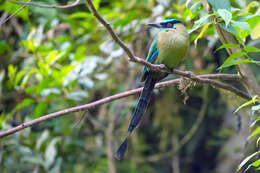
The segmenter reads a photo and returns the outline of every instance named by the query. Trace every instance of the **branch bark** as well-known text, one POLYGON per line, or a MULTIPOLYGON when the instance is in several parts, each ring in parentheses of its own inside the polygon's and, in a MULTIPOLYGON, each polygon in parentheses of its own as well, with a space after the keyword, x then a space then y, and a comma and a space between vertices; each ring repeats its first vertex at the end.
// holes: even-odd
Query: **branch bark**
POLYGON ((70 4, 60 6, 56 5, 50 5, 42 4, 32 3, 30 2, 28 3, 20 1, 9 0, 9 2, 19 4, 25 4, 37 7, 44 8, 51 8, 62 9, 69 8, 79 5, 80 1, 81 0, 76 0, 76 1, 70 4))
MULTIPOLYGON (((218 87, 223 87, 226 89, 230 87, 230 85, 226 84, 216 81, 208 79, 204 79, 197 77, 191 72, 183 72, 179 70, 171 70, 167 68, 164 64, 155 65, 148 62, 141 58, 135 56, 133 52, 128 48, 124 42, 122 42, 108 22, 98 13, 92 2, 92 0, 86 0, 90 10, 100 23, 102 23, 107 30, 118 45, 125 51, 129 58, 129 61, 135 62, 143 65, 147 66, 150 70, 163 71, 170 73, 173 73, 179 75, 184 76, 192 80, 203 83, 210 83, 215 86, 218 87)), ((240 93, 240 90, 237 89, 233 87, 232 90, 234 91, 239 95, 243 97, 244 93, 240 93)))
MULTIPOLYGON (((0 133, 0 138, 2 138, 9 135, 28 127, 38 124, 44 121, 62 116, 69 113, 80 111, 87 110, 100 105, 111 102, 118 99, 136 94, 141 92, 143 88, 141 88, 143 87, 127 91, 98 100, 91 103, 66 109, 60 111, 45 115, 39 118, 23 123, 22 124, 8 130, 0 133)), ((243 98, 248 99, 252 98, 247 94, 231 85, 226 84, 218 81, 212 80, 213 79, 221 78, 222 79, 229 79, 235 75, 223 74, 211 74, 209 75, 200 75, 198 76, 192 75, 191 80, 193 80, 206 84, 210 84, 226 90, 228 90, 243 98)), ((163 82, 161 82, 156 84, 155 88, 159 88, 167 86, 178 83, 183 79, 182 78, 180 78, 163 82)), ((178 71, 184 74, 189 72, 183 72, 179 70, 178 71)))
POLYGON ((29 3, 33 0, 29 0, 26 2, 24 2, 23 6, 20 8, 15 12, 11 15, 1 21, 0 22, 0 27, 9 20, 13 17, 18 13, 29 4, 31 4, 29 3))
MULTIPOLYGON (((237 70, 243 82, 243 84, 251 96, 252 97, 256 95, 260 95, 260 87, 255 77, 248 64, 240 64, 236 65, 237 70)), ((233 35, 222 28, 220 26, 218 23, 217 18, 213 15, 210 17, 214 24, 214 26, 223 45, 224 44, 239 44, 239 43, 235 37, 233 35)), ((203 4, 205 10, 209 13, 213 12, 212 11, 210 6, 207 1, 208 0, 202 0, 202 4, 203 4)), ((239 52, 244 51, 240 48, 226 48, 227 51, 229 55, 230 55, 236 52, 239 52)), ((239 60, 240 59, 241 60, 245 58, 246 57, 241 57, 237 59, 239 60)))

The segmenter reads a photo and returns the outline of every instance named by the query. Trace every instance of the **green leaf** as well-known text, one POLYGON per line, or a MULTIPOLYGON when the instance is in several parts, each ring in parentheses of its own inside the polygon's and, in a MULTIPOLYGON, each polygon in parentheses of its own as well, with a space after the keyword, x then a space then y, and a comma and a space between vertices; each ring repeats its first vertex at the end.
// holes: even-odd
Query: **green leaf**
POLYGON ((86 56, 86 51, 87 49, 86 45, 80 45, 76 50, 75 54, 74 55, 74 59, 78 61, 79 61, 83 60, 86 56))
POLYGON ((69 16, 69 19, 73 19, 84 18, 92 18, 92 14, 91 13, 83 12, 75 12, 77 13, 73 13, 73 14, 69 16))
POLYGON ((65 55, 65 52, 62 52, 58 53, 58 51, 54 50, 55 51, 51 51, 46 58, 46 63, 52 65, 53 64, 65 55))
POLYGON ((35 43, 31 40, 23 40, 22 42, 21 40, 21 45, 29 49, 30 51, 35 52, 35 51, 37 47, 35 43))
POLYGON ((15 78, 15 84, 18 85, 18 84, 24 75, 25 75, 26 71, 24 70, 22 70, 18 72, 15 78))
POLYGON ((30 98, 25 98, 22 102, 15 107, 16 110, 19 110, 25 107, 29 106, 35 102, 36 101, 30 98))
POLYGON ((239 57, 246 56, 246 53, 241 51, 242 52, 236 52, 229 56, 224 62, 219 69, 222 69, 228 67, 235 64, 232 64, 236 62, 235 61, 231 61, 234 59, 239 57))
POLYGON ((256 111, 260 109, 260 104, 252 107, 252 111, 256 111))
POLYGON ((231 20, 232 25, 237 27, 241 29, 250 31, 251 29, 250 25, 246 22, 243 22, 231 20))
POLYGON ((100 4, 100 2, 102 0, 93 0, 93 4, 98 11, 100 4))
POLYGON ((260 122, 260 117, 259 117, 251 123, 249 127, 252 128, 259 120, 260 122))
POLYGON ((192 1, 191 3, 192 0, 187 0, 185 4, 185 5, 187 9, 191 8, 192 4, 192 1))
POLYGON ((241 46, 238 44, 224 44, 222 45, 218 48, 215 50, 217 51, 224 48, 238 48, 241 46))
POLYGON ((232 10, 231 9, 231 5, 229 0, 208 0, 208 1, 213 8, 214 12, 215 12, 219 9, 226 9, 228 11, 232 10))
POLYGON ((252 39, 255 40, 259 38, 260 38, 260 23, 258 23, 256 27, 252 30, 251 34, 250 34, 252 39))
POLYGON ((41 157, 36 155, 31 155, 33 156, 25 156, 21 158, 21 161, 25 163, 29 163, 31 165, 39 165, 43 166, 43 161, 41 157))
POLYGON ((34 118, 37 118, 45 114, 48 106, 48 102, 47 101, 43 101, 39 103, 38 103, 34 111, 34 118))
POLYGON ((228 26, 232 18, 232 14, 228 11, 225 9, 218 9, 217 12, 221 18, 225 21, 226 27, 228 26))
POLYGON ((242 108, 247 106, 251 104, 253 104, 258 101, 258 100, 257 96, 255 96, 251 99, 253 100, 248 101, 237 108, 237 109, 233 112, 236 113, 242 108))
POLYGON ((259 146, 260 138, 259 136, 256 143, 256 147, 258 147, 259 146))
POLYGON ((202 4, 200 1, 195 2, 193 5, 192 5, 190 9, 193 14, 196 12, 197 12, 197 11, 202 4))
POLYGON ((259 134, 260 132, 260 126, 256 128, 251 134, 248 138, 249 139, 250 139, 255 136, 259 134))
POLYGON ((11 46, 7 43, 3 41, 0 41, 0 55, 5 53, 6 52, 11 50, 11 46))
POLYGON ((0 128, 2 128, 2 124, 4 119, 4 112, 2 112, 0 116, 0 128))
POLYGON ((260 52, 260 49, 257 48, 253 46, 245 46, 244 49, 246 52, 260 52))
POLYGON ((249 59, 247 59, 237 60, 234 59, 229 62, 229 63, 222 67, 223 68, 229 67, 234 65, 248 63, 260 64, 260 61, 256 61, 249 59))
POLYGON ((37 63, 37 64, 39 68, 38 68, 41 75, 47 77, 48 75, 49 70, 50 72, 50 66, 43 61, 44 60, 39 60, 37 63))
POLYGON ((8 67, 8 76, 11 81, 14 81, 16 70, 17 70, 16 67, 14 67, 11 63, 8 67))
POLYGON ((255 167, 259 167, 260 165, 260 159, 257 160, 251 164, 251 165, 255 167))
POLYGON ((234 35, 238 35, 238 33, 234 27, 235 26, 229 25, 227 26, 223 23, 218 24, 225 30, 228 32, 233 34, 234 35))
POLYGON ((46 141, 49 135, 49 131, 48 130, 44 130, 44 131, 41 136, 37 139, 36 145, 36 149, 39 151, 40 151, 41 145, 42 145, 44 141, 46 141))
POLYGON ((257 152, 256 152, 247 157, 242 161, 238 167, 237 171, 239 171, 249 160, 255 156, 260 153, 260 151, 259 151, 257 152))
POLYGON ((194 22, 194 24, 193 28, 188 31, 190 33, 191 33, 199 28, 204 25, 206 25, 210 23, 209 18, 211 15, 206 15, 202 17, 198 20, 194 22))
POLYGON ((70 99, 77 101, 80 101, 86 99, 88 97, 88 93, 86 91, 82 90, 77 90, 79 91, 75 91, 70 93, 66 96, 69 100, 70 99))
MULTIPOLYGON (((9 14, 13 14, 14 13, 18 11, 16 10, 19 10, 22 5, 16 4, 11 2, 5 1, 5 3, 0 5, 0 10, 2 10, 8 12, 9 14)), ((24 8, 14 16, 19 17, 26 21, 30 20, 29 19, 29 9, 27 5, 25 8, 24 8)))
POLYGON ((35 73, 37 71, 36 68, 32 68, 31 70, 30 68, 30 72, 24 76, 23 80, 22 81, 21 86, 24 87, 26 86, 33 73, 35 73))
POLYGON ((59 137, 55 137, 49 144, 45 152, 45 166, 47 169, 50 168, 50 167, 55 160, 56 154, 57 154, 57 150, 55 146, 58 141, 60 141, 60 138, 59 137))

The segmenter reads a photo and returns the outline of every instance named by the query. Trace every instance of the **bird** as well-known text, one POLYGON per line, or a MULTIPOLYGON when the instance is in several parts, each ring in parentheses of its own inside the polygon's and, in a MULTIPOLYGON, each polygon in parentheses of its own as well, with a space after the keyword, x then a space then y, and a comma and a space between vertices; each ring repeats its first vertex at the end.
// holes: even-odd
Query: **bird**
MULTIPOLYGON (((178 19, 174 19, 164 19, 163 21, 154 23, 147 24, 152 27, 155 27, 160 29, 154 38, 147 55, 146 61, 147 61, 153 64, 164 64, 167 68, 172 69, 178 67, 185 58, 187 54, 189 46, 189 35, 183 24, 178 19)), ((140 122, 147 108, 150 101, 151 96, 156 83, 161 80, 165 78, 169 73, 165 72, 151 71, 145 66, 143 69, 142 75, 141 82, 144 82, 144 86, 135 108, 132 114, 126 137, 115 152, 114 156, 117 160, 121 160, 124 156, 126 152, 128 144, 128 139, 130 135, 140 122)))

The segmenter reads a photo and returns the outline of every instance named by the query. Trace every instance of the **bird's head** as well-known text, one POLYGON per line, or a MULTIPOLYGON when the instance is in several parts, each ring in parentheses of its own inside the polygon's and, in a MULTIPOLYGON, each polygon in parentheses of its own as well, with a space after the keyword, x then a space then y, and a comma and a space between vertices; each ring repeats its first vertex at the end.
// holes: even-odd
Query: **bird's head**
POLYGON ((150 26, 159 28, 164 29, 169 29, 171 28, 176 29, 175 26, 176 23, 181 23, 179 20, 175 19, 166 19, 160 22, 154 23, 149 23, 148 25, 150 26))

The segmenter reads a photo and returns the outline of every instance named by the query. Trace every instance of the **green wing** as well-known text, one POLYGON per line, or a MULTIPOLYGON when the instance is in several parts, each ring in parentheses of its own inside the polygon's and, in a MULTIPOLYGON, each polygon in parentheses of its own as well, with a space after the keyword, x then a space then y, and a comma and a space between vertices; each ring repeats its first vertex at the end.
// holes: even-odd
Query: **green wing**
MULTIPOLYGON (((149 63, 153 63, 157 57, 159 53, 159 49, 157 47, 157 43, 158 41, 157 36, 153 41, 150 47, 147 58, 146 57, 146 61, 151 62, 149 63)), ((146 65, 143 69, 141 82, 142 81, 144 81, 146 79, 148 71, 147 72, 147 68, 146 65)))

